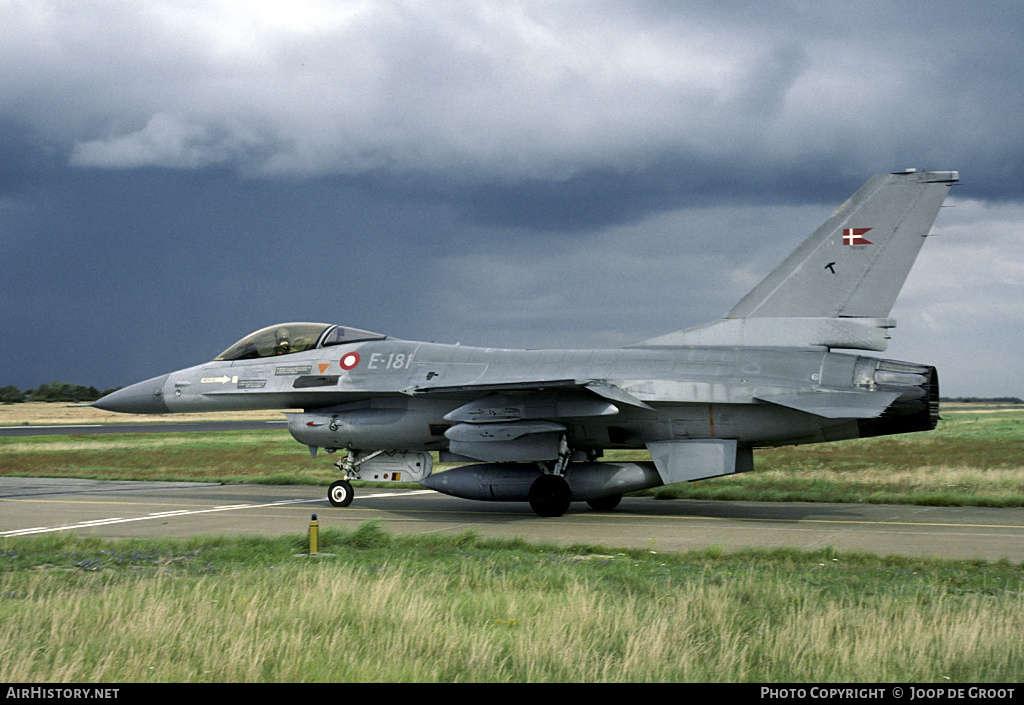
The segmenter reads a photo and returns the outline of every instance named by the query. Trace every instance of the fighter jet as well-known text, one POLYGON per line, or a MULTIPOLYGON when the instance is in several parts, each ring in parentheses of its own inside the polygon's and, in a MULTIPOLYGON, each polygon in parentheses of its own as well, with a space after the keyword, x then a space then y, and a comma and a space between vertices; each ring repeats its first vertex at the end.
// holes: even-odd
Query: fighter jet
POLYGON ((328 488, 329 503, 344 508, 354 499, 352 480, 407 480, 462 499, 527 502, 542 517, 562 516, 578 500, 597 510, 612 510, 627 492, 753 470, 754 449, 933 430, 938 420, 939 375, 933 366, 871 357, 855 351, 885 351, 894 323, 890 311, 958 171, 908 171, 874 176, 719 320, 615 349, 501 349, 409 341, 354 328, 320 323, 289 323, 270 326, 245 337, 209 362, 144 381, 107 395, 92 405, 111 411, 146 414, 286 408, 290 434, 311 451, 345 451, 336 464, 343 476, 328 488), (604 461, 605 450, 647 450, 651 461, 604 461), (434 452, 439 462, 458 466, 433 473, 434 452))

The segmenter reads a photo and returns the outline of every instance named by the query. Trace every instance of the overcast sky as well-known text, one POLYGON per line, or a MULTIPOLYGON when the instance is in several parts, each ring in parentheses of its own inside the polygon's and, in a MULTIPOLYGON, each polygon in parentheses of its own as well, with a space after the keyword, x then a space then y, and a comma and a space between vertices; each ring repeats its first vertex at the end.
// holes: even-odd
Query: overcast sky
POLYGON ((962 173, 892 313, 899 323, 886 357, 938 365, 944 395, 1024 396, 1024 52, 1024 2, 831 2, 509 1, 341 2, 225 0, 0 0, 0 261, 2 265, 0 384, 29 388, 57 380, 109 389, 210 359, 253 329, 297 319, 339 323, 407 339, 507 347, 604 347, 625 345, 719 317, 872 174, 916 167, 962 173))

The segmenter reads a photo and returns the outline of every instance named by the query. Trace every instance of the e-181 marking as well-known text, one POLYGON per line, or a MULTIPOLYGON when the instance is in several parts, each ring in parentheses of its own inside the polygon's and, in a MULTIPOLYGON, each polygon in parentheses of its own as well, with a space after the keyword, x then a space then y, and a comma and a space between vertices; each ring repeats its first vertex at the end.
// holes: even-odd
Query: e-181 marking
POLYGON ((370 358, 368 365, 368 369, 383 369, 394 370, 407 369, 411 366, 412 358, 412 354, 407 355, 403 353, 392 353, 387 355, 386 360, 382 353, 373 353, 370 358))

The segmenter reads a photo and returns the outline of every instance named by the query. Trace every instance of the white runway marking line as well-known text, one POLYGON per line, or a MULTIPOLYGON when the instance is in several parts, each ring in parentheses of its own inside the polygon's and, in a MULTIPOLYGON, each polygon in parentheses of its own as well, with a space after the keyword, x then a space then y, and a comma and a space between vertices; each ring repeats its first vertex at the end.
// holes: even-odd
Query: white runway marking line
MULTIPOLYGON (((303 503, 323 502, 323 498, 315 499, 285 500, 261 504, 240 504, 216 506, 208 509, 192 510, 178 510, 152 513, 137 517, 125 518, 116 517, 84 521, 62 526, 38 527, 0 532, 0 537, 12 537, 48 533, 122 523, 126 523, 171 517, 176 517, 245 509, 254 509, 303 503)), ((433 490, 414 490, 409 492, 393 493, 383 493, 356 497, 362 499, 403 496, 433 493, 433 490)))
POLYGON ((30 424, 28 425, 4 425, 0 426, 0 430, 43 429, 70 429, 93 428, 97 428, 102 426, 102 424, 73 424, 51 425, 40 425, 30 424))
POLYGON ((427 494, 435 494, 436 490, 425 489, 423 490, 411 490, 406 492, 394 493, 384 493, 369 495, 356 495, 355 500, 388 497, 407 496, 427 494))

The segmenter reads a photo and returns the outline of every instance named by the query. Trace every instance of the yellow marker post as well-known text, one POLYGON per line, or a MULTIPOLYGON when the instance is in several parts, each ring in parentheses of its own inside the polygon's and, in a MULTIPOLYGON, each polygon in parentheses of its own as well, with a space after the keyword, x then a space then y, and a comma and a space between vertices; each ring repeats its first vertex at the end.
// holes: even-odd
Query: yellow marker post
POLYGON ((317 515, 313 513, 311 520, 309 530, 309 555, 311 556, 318 555, 318 527, 319 527, 317 515))

